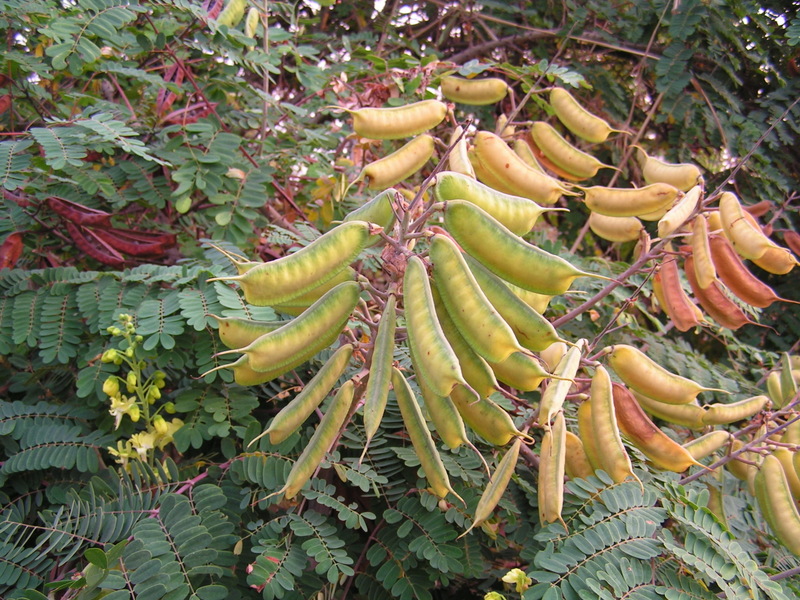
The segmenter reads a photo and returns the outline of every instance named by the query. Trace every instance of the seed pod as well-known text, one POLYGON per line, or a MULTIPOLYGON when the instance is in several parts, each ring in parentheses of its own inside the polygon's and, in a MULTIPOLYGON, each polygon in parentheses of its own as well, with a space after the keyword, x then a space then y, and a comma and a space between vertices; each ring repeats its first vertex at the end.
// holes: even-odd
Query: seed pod
POLYGON ((411 388, 403 375, 397 368, 393 368, 392 375, 392 384, 407 432, 418 457, 424 473, 434 494, 440 498, 445 498, 447 494, 451 493, 465 505, 463 499, 452 489, 447 472, 437 450, 419 406, 411 388))
POLYGON ((694 266, 695 276, 699 285, 702 289, 706 289, 712 285, 717 279, 716 261, 713 257, 713 250, 710 242, 706 218, 701 214, 696 217, 693 222, 691 239, 692 255, 694 258, 694 266))
POLYGON ((674 257, 666 258, 653 278, 653 288, 656 293, 662 307, 679 331, 685 332, 705 322, 704 316, 684 290, 680 277, 677 261, 674 257))
POLYGON ((701 200, 702 187, 696 186, 688 191, 658 222, 658 234, 661 238, 665 238, 681 228, 696 211, 701 200))
MULTIPOLYGON (((390 188, 380 193, 359 207, 349 213, 343 218, 343 222, 356 221, 363 221, 375 224, 379 226, 386 232, 391 232, 396 219, 395 213, 393 207, 393 202, 397 203, 398 193, 396 190, 390 188)), ((376 242, 381 239, 379 235, 374 235, 371 240, 371 244, 376 242)))
MULTIPOLYGON (((726 237, 719 235, 712 235, 709 240, 709 244, 713 261, 720 279, 733 294, 749 305, 761 308, 766 308, 776 301, 794 302, 781 298, 767 285, 751 273, 726 237)), ((697 264, 697 260, 695 258, 695 269, 697 264)))
POLYGON ((507 192, 545 204, 553 204, 563 195, 574 195, 556 179, 548 176, 527 165, 501 138, 490 132, 480 130, 474 138, 474 150, 477 160, 498 180, 505 184, 507 192))
POLYGON ((457 126, 451 135, 449 143, 451 149, 449 157, 449 171, 461 174, 474 180, 476 176, 474 169, 469 159, 467 139, 463 135, 463 127, 457 126))
POLYGON ((276 445, 284 441, 301 426, 323 401, 341 376, 348 364, 352 355, 353 349, 352 344, 344 344, 333 354, 293 400, 284 406, 272 420, 268 428, 250 442, 249 446, 264 436, 269 435, 271 444, 276 445))
POLYGON ((761 509, 774 532, 783 545, 795 555, 800 556, 800 515, 790 492, 789 485, 779 459, 772 455, 766 455, 754 478, 754 486, 761 509))
POLYGON ((354 384, 351 379, 340 388, 309 442, 295 463, 287 478, 286 484, 279 490, 269 495, 264 499, 283 493, 286 499, 294 498, 317 469, 337 438, 351 407, 354 395, 354 384))
POLYGON ((512 147, 514 151, 527 165, 540 172, 546 174, 545 170, 529 144, 524 139, 515 139, 513 142, 512 147))
POLYGON ((757 225, 752 222, 736 196, 730 192, 723 192, 719 199, 719 212, 722 225, 726 236, 731 242, 735 250, 743 257, 751 260, 760 258, 771 248, 780 248, 767 237, 757 225))
POLYGON ((792 271, 797 264, 800 264, 791 252, 784 248, 776 247, 774 248, 768 248, 761 257, 752 259, 755 264, 767 272, 778 275, 785 275, 792 271))
POLYGON ((453 76, 444 76, 439 83, 444 97, 456 103, 479 106, 497 103, 507 95, 509 87, 504 80, 497 78, 469 79, 453 76))
POLYGON ((592 466, 587 454, 584 449, 584 445, 579 436, 567 430, 566 435, 565 469, 567 476, 571 479, 585 479, 594 474, 595 470, 592 466))
POLYGON ((793 452, 786 448, 779 447, 774 449, 770 452, 780 461, 787 480, 792 498, 796 502, 800 501, 800 477, 795 469, 793 461, 793 456, 799 453, 793 452))
POLYGON ((561 123, 574 134, 587 141, 595 143, 603 143, 611 133, 628 133, 621 130, 613 129, 605 120, 587 111, 565 88, 555 87, 550 92, 550 104, 561 123))
POLYGON ((642 409, 630 391, 622 385, 615 382, 612 386, 615 417, 621 433, 653 463, 657 468, 679 473, 683 472, 692 465, 700 465, 689 452, 659 429, 649 418, 642 409))
POLYGON ((692 255, 685 258, 684 269, 695 296, 705 312, 709 315, 721 326, 735 331, 746 324, 755 324, 742 310, 738 305, 725 294, 718 281, 705 289, 700 288, 696 280, 693 259, 692 255))
POLYGON ((434 281, 448 312, 460 332, 478 354, 490 362, 501 362, 514 352, 526 352, 518 342, 510 326, 490 302, 476 280, 457 246, 448 236, 434 234, 429 251, 433 267, 434 281))
POLYGON ((216 21, 220 25, 225 25, 229 27, 236 27, 244 16, 245 10, 247 6, 247 0, 229 0, 229 1, 217 17, 216 21))
POLYGON ((633 472, 631 462, 621 438, 616 417, 610 376, 601 364, 596 370, 591 382, 590 393, 592 428, 594 438, 602 468, 617 483, 624 481, 629 477, 633 477, 638 480, 633 472))
POLYGON ((643 229, 643 223, 636 217, 616 217, 603 215, 594 211, 590 212, 588 222, 591 229, 597 236, 608 241, 615 242, 626 242, 638 240, 643 229))
MULTIPOLYGON (((739 454, 737 458, 731 460, 725 465, 731 474, 742 481, 744 481, 751 485, 758 469, 758 467, 750 463, 759 461, 759 454, 750 451, 739 454), (743 460, 739 460, 739 456, 743 460)), ((745 445, 742 441, 735 439, 731 442, 730 451, 731 454, 740 450, 745 445)))
POLYGON ((769 397, 773 404, 778 408, 783 408, 783 394, 781 386, 781 371, 771 371, 768 376, 766 382, 769 397))
POLYGON ((463 200, 473 203, 491 215, 516 235, 523 235, 531 230, 543 213, 564 210, 560 209, 542 207, 530 199, 503 193, 487 185, 461 174, 450 171, 445 171, 436 175, 433 184, 434 197, 437 201, 444 202, 452 200, 463 200))
POLYGON ((477 180, 484 184, 488 187, 496 191, 507 195, 518 196, 515 190, 508 184, 502 180, 494 173, 489 169, 487 165, 482 162, 473 147, 468 152, 468 156, 471 164, 475 172, 477 180))
POLYGON ((394 294, 390 294, 385 304, 374 342, 369 371, 369 376, 364 394, 363 416, 366 440, 364 449, 362 453, 362 459, 381 422, 386 407, 391 380, 394 352, 396 324, 396 298, 394 294))
POLYGON ((393 140, 416 136, 431 129, 443 121, 447 113, 447 105, 437 100, 424 100, 403 106, 387 108, 364 108, 356 110, 345 109, 353 118, 353 126, 356 133, 362 137, 379 140, 393 140))
POLYGON ((679 405, 669 404, 652 399, 633 390, 634 396, 645 412, 663 421, 675 424, 695 430, 701 430, 705 427, 703 420, 705 413, 705 409, 694 402, 679 405))
POLYGON ((539 361, 533 356, 517 352, 512 354, 502 362, 488 362, 498 381, 508 385, 520 391, 535 391, 545 378, 551 377, 551 374, 544 370, 539 361))
POLYGON ((544 350, 552 344, 560 340, 557 332, 550 322, 518 296, 506 283, 470 256, 465 255, 466 262, 480 287, 490 302, 513 331, 520 344, 525 348, 534 352, 539 352, 544 350))
POLYGON ((293 316, 299 316, 318 300, 326 293, 341 283, 355 281, 357 277, 356 271, 352 267, 348 267, 322 285, 317 286, 288 302, 275 304, 271 306, 278 312, 293 316))
POLYGON ((397 150, 387 156, 373 162, 363 168, 356 181, 366 181, 367 187, 371 189, 380 188, 387 188, 400 182, 420 170, 433 154, 434 148, 434 138, 426 133, 416 137, 397 150))
POLYGON ((540 425, 546 429, 550 427, 551 420, 562 411, 563 404, 579 368, 583 349, 586 345, 586 340, 581 339, 567 351, 552 373, 560 378, 550 382, 541 397, 538 420, 540 425))
POLYGON ((510 415, 501 407, 487 398, 482 398, 476 401, 469 391, 459 385, 454 388, 450 397, 464 421, 473 431, 490 444, 498 446, 506 445, 513 437, 522 437, 532 441, 528 436, 517 429, 510 415))
POLYGON ((458 537, 462 537, 489 519, 504 493, 513 475, 518 459, 522 438, 516 438, 499 463, 480 499, 476 508, 472 523, 468 529, 458 537))
POLYGON ((288 323, 285 321, 263 321, 237 317, 221 317, 214 315, 208 315, 217 320, 220 340, 227 348, 234 349, 243 347, 251 343, 263 334, 268 333, 288 323))
POLYGON ((553 371, 562 359, 566 353, 568 348, 566 343, 562 341, 559 341, 552 344, 540 352, 540 357, 549 371, 553 371))
POLYGON ((534 143, 552 163, 564 170, 578 180, 588 179, 595 176, 600 168, 616 169, 612 166, 604 164, 593 156, 573 146, 551 126, 547 122, 537 121, 531 125, 530 134, 534 143))
POLYGON ((642 171, 643 178, 647 184, 660 183, 667 183, 685 192, 702 182, 702 173, 696 165, 687 163, 669 163, 650 156, 641 148, 637 146, 638 158, 642 171))
POLYGON ((510 125, 506 114, 501 114, 497 117, 495 130, 497 135, 498 135, 505 140, 509 140, 514 137, 516 129, 515 125, 510 125))
POLYGON ((655 183, 642 188, 616 188, 600 186, 581 188, 584 193, 584 202, 590 210, 607 216, 624 217, 639 217, 645 220, 658 220, 661 216, 672 204, 680 192, 677 188, 665 183, 655 183))
POLYGON ((728 424, 751 418, 752 416, 765 409, 770 404, 770 400, 767 396, 759 395, 739 401, 727 404, 715 403, 706 406, 703 421, 704 425, 719 425, 728 424))
POLYGON ((724 430, 716 430, 710 432, 683 445, 687 452, 696 460, 700 460, 709 456, 726 445, 730 443, 733 438, 730 433, 724 430))
POLYGON ((624 344, 617 344, 605 348, 604 352, 607 356, 609 365, 622 380, 632 389, 650 398, 669 404, 687 404, 693 401, 700 392, 713 391, 729 393, 725 390, 714 388, 706 388, 693 381, 670 372, 659 365, 635 347, 624 344))
POLYGON ((288 322, 283 326, 258 338, 250 344, 242 348, 220 352, 216 356, 239 352, 247 355, 249 367, 256 371, 270 372, 276 369, 284 368, 284 372, 301 357, 309 358, 322 349, 318 347, 321 342, 327 342, 323 348, 330 344, 338 335, 344 327, 359 298, 360 286, 354 282, 347 282, 337 286, 326 294, 299 317, 288 322), (313 354, 307 354, 311 349, 317 349, 313 354))
POLYGON ((237 276, 212 278, 207 281, 235 281, 242 287, 246 302, 258 306, 270 306, 291 301, 331 280, 345 270, 365 247, 370 237, 371 227, 368 223, 361 221, 354 221, 338 225, 297 252, 273 261, 249 268, 246 272, 237 276))
POLYGON ((444 222, 445 227, 463 249, 491 271, 506 280, 525 289, 541 294, 556 295, 567 291, 574 280, 582 276, 587 276, 608 279, 602 276, 584 272, 558 256, 546 252, 515 235, 487 213, 471 203, 460 201, 446 202, 444 222))
POLYGON ((493 371, 487 362, 479 355, 475 351, 463 337, 447 311, 434 287, 432 289, 438 320, 446 337, 457 357, 463 375, 469 386, 473 388, 480 398, 484 398, 489 396, 500 388, 493 371))
POLYGON ((467 437, 464 422, 451 399, 447 396, 437 396, 426 384, 424 379, 418 375, 417 382, 429 416, 439 436, 448 448, 457 450, 462 444, 471 445, 467 437))
POLYGON ((246 37, 254 38, 261 18, 258 9, 254 7, 252 7, 248 10, 245 22, 244 32, 246 37))
POLYGON ((457 357, 444 334, 438 320, 426 269, 421 259, 417 256, 412 256, 407 263, 404 279, 403 294, 409 346, 420 362, 414 366, 437 396, 448 396, 455 385, 459 383, 466 385, 457 357))
POLYGON ((586 400, 580 404, 577 412, 579 435, 581 441, 587 458, 593 470, 594 471, 602 468, 599 452, 593 429, 592 416, 592 409, 590 401, 586 400))
POLYGON ((559 521, 568 532, 566 524, 562 518, 565 466, 566 450, 566 429, 563 411, 559 411, 556 416, 551 427, 546 430, 541 443, 538 485, 539 519, 542 524, 559 521))

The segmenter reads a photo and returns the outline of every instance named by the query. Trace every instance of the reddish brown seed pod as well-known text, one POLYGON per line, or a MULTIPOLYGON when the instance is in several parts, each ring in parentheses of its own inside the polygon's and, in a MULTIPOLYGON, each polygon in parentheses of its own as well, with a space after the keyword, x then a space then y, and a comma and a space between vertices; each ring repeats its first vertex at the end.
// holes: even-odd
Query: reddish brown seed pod
POLYGON ((79 225, 110 226, 111 213, 94 209, 61 197, 52 196, 48 198, 48 204, 52 210, 64 219, 79 225))
POLYGON ((170 234, 146 231, 137 231, 112 228, 113 229, 98 229, 93 232, 116 250, 134 256, 150 256, 163 254, 166 249, 175 245, 175 236, 170 234))
POLYGON ((663 262, 660 269, 654 276, 653 284, 654 290, 660 289, 660 301, 662 301, 662 307, 679 331, 685 332, 703 323, 704 319, 702 313, 684 290, 681 282, 677 259, 673 257, 668 257, 663 262))
POLYGON ((765 308, 777 301, 793 302, 779 297, 769 286, 752 274, 736 252, 731 243, 724 237, 720 235, 711 235, 709 239, 712 257, 719 279, 740 299, 753 307, 765 308))
POLYGON ((694 273, 693 257, 689 256, 685 259, 684 269, 695 296, 705 311, 720 325, 732 330, 736 330, 747 324, 756 324, 743 311, 739 306, 724 293, 719 283, 715 283, 704 290, 699 286, 694 273))
POLYGON ((88 255, 104 264, 118 268, 124 264, 125 259, 117 250, 110 246, 103 240, 99 238, 89 229, 77 225, 71 221, 66 221, 66 226, 70 236, 77 247, 88 255))

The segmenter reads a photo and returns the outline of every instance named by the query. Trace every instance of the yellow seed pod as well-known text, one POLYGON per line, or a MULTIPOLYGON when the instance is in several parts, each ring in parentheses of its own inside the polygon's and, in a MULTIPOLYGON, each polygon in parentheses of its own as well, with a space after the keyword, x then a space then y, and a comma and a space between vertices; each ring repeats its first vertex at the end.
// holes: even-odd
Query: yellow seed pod
POLYGON ((497 103, 507 95, 509 87, 504 80, 497 78, 469 79, 453 76, 444 76, 440 83, 441 90, 444 97, 456 103, 479 106, 497 103))
POLYGON ((589 226, 593 233, 601 238, 611 242, 626 242, 638 240, 643 229, 643 223, 636 217, 617 217, 605 215, 592 211, 589 216, 589 226))
POLYGON ((664 183, 655 183, 642 188, 616 188, 601 186, 594 186, 587 188, 581 188, 584 193, 584 202, 589 209, 607 216, 626 217, 635 216, 647 220, 658 220, 670 207, 680 192, 676 187, 664 183))
POLYGON ((418 171, 433 156, 434 146, 434 138, 426 133, 416 137, 396 151, 385 157, 371 163, 364 167, 356 181, 366 181, 368 189, 385 188, 395 185, 418 171))
POLYGON ((575 147, 551 126, 542 120, 532 123, 530 134, 534 142, 541 152, 554 164, 578 180, 594 177, 600 168, 616 169, 612 166, 604 164, 593 156, 575 147))
POLYGON ((447 105, 437 100, 424 100, 403 106, 387 108, 364 108, 356 110, 345 109, 353 118, 353 126, 355 131, 359 136, 371 139, 384 140, 400 139, 418 135, 431 129, 440 123, 445 117, 447 113, 447 105))
POLYGON ((658 183, 667 183, 685 192, 702 181, 702 173, 696 165, 687 163, 669 163, 648 155, 645 150, 640 147, 636 146, 638 160, 641 167, 644 180, 647 184, 658 183))
POLYGON ((566 90, 555 86, 551 91, 549 98, 551 106, 561 123, 574 134, 587 141, 597 143, 603 143, 611 133, 628 133, 613 128, 604 120, 588 111, 566 90))
POLYGON ((701 196, 702 188, 699 186, 695 186, 688 191, 658 222, 658 233, 661 239, 679 230, 688 220, 697 209, 701 196))

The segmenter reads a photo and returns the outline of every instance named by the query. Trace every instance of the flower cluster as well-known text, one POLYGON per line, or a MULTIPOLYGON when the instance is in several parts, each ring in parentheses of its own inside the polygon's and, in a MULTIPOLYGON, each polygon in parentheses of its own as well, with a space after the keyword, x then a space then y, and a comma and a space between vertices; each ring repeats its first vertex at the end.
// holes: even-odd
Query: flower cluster
POLYGON ((161 413, 175 414, 173 402, 165 402, 155 406, 162 396, 161 390, 166 386, 166 373, 157 369, 147 376, 148 364, 137 356, 137 349, 144 339, 136 333, 133 317, 122 313, 119 318, 122 327, 112 326, 107 330, 113 337, 122 337, 119 347, 106 350, 101 357, 102 362, 126 366, 128 370, 124 377, 118 374, 110 375, 103 384, 103 392, 109 397, 110 403, 109 413, 115 418, 115 430, 119 428, 125 415, 134 423, 143 422, 145 430, 131 435, 130 439, 117 441, 117 446, 107 448, 119 463, 125 465, 133 458, 146 462, 152 462, 154 449, 162 450, 173 441, 173 434, 185 424, 177 417, 168 422, 161 413))

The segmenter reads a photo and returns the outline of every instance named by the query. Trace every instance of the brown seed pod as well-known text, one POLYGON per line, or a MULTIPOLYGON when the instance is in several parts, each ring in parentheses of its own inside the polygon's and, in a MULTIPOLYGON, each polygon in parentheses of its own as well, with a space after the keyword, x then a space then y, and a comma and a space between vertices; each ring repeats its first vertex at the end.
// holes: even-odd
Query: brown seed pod
POLYGON ((719 325, 732 330, 736 330, 747 324, 757 324, 748 317, 739 306, 724 293, 719 283, 715 283, 705 289, 700 288, 695 276, 693 258, 690 256, 685 259, 684 269, 695 296, 703 308, 719 325))

